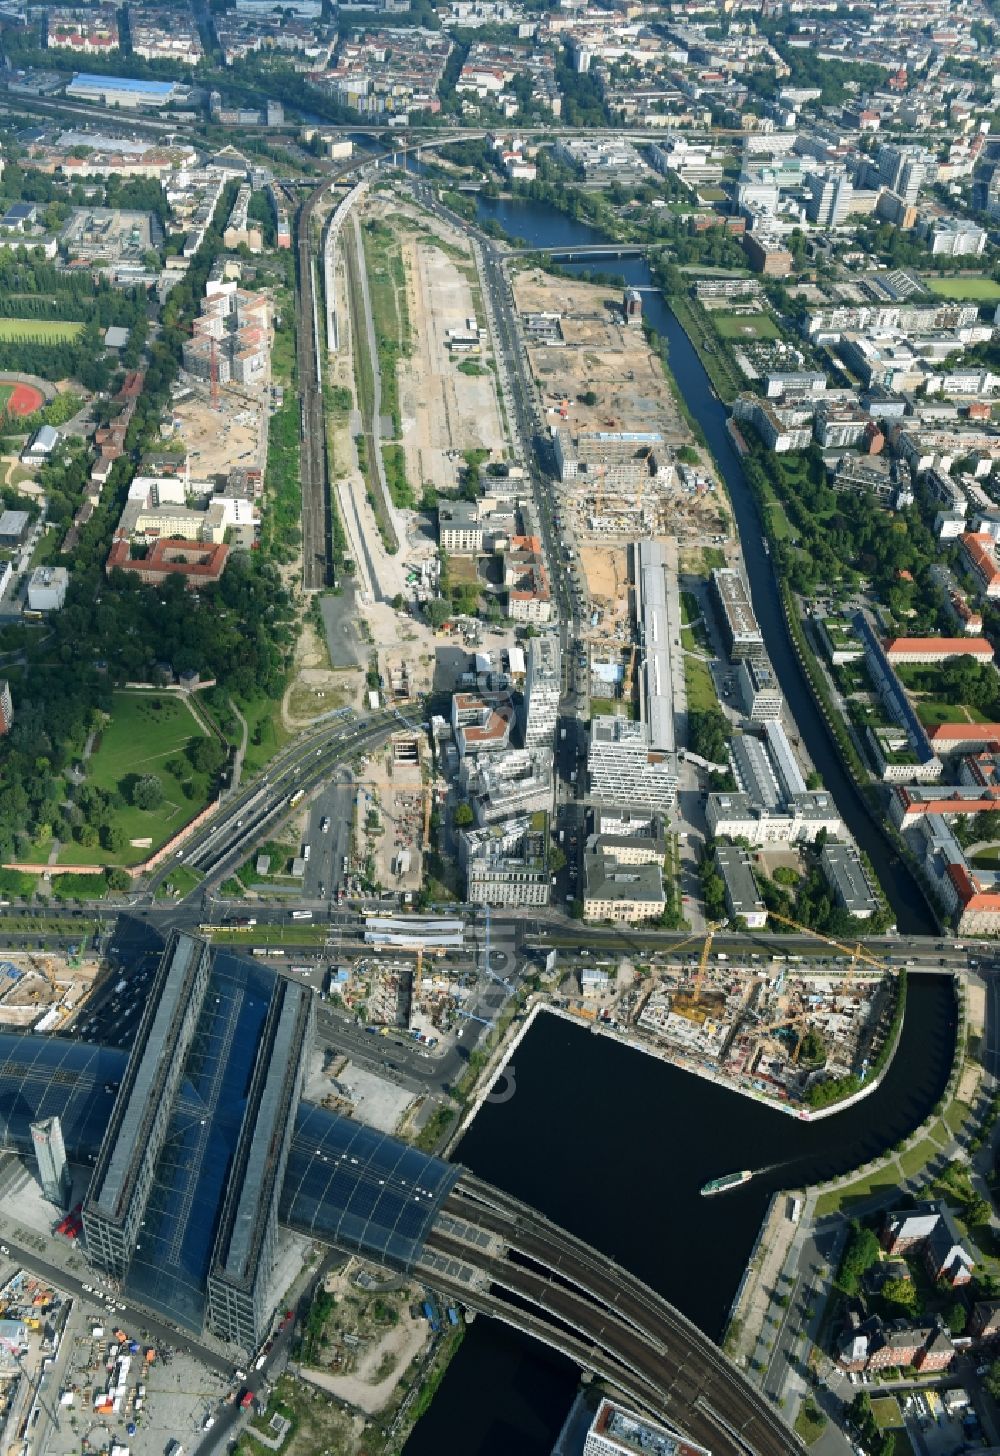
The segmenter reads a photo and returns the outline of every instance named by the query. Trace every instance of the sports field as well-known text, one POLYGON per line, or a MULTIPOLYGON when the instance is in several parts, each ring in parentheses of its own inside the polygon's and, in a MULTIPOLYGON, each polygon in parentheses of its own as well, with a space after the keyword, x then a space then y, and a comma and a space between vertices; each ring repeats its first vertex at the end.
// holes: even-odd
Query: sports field
POLYGON ((0 382, 0 413, 23 417, 33 413, 44 405, 44 398, 38 389, 25 383, 0 382))
POLYGON ((114 694, 111 722, 101 732, 86 766, 87 781, 102 789, 120 792, 126 802, 115 818, 125 835, 126 845, 118 855, 69 841, 59 857, 63 863, 137 863, 145 858, 203 808, 209 797, 209 780, 193 769, 185 751, 190 740, 203 737, 202 729, 183 700, 170 693, 121 691, 114 694), (163 801, 155 810, 145 811, 128 802, 131 777, 155 773, 163 786, 163 801), (150 838, 150 846, 132 846, 128 840, 150 838))
POLYGON ((23 339, 46 344, 52 344, 70 341, 76 338, 84 328, 83 322, 55 320, 11 318, 0 318, 0 341, 23 339))
POLYGON ((1000 283, 985 277, 926 277, 925 280, 933 292, 950 299, 984 302, 1000 302, 1000 283))
POLYGON ((759 339, 772 339, 780 337, 779 330, 771 317, 765 313, 742 315, 712 311, 710 315, 718 332, 723 338, 737 340, 754 338, 759 339))

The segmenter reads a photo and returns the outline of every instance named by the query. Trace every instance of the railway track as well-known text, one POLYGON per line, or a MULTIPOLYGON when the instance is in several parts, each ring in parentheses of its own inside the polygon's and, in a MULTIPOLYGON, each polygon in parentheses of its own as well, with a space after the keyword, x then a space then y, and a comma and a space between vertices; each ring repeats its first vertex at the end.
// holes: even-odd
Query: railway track
POLYGON ((317 309, 311 229, 312 215, 326 188, 320 187, 314 190, 299 209, 296 225, 297 270, 296 299, 296 351, 300 414, 300 474, 302 502, 303 589, 318 590, 333 584, 332 515, 323 398, 317 335, 317 309))

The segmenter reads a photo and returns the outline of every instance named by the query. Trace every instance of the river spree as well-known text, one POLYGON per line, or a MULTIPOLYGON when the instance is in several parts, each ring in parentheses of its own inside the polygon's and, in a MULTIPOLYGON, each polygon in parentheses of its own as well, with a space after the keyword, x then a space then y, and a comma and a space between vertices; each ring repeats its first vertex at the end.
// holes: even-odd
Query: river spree
MULTIPOLYGON (((883 1082, 867 1099, 835 1116, 809 1124, 553 1016, 540 1016, 515 1054, 513 1098, 483 1107, 455 1154, 457 1161, 523 1199, 622 1263, 666 1296, 716 1339, 720 1336, 772 1192, 821 1181, 849 1171, 900 1140, 932 1110, 947 1081, 955 1037, 955 1002, 947 977, 911 977, 900 1048, 883 1082), (704 1200, 699 1191, 707 1179, 745 1167, 755 1169, 754 1181, 726 1195, 704 1200)), ((528 1435, 546 1408, 561 1421, 566 1379, 572 1391, 576 1376, 543 1356, 537 1372, 538 1405, 526 1399, 535 1382, 533 1345, 478 1318, 440 1391, 406 1448, 408 1456, 458 1448, 472 1456, 504 1450, 496 1441, 519 1410, 517 1453, 547 1452, 555 1434, 528 1435)))

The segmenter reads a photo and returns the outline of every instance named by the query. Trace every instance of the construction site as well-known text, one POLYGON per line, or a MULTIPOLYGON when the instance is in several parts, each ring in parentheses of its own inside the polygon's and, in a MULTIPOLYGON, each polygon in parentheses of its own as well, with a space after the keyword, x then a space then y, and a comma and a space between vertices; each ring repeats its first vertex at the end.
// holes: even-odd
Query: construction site
POLYGON ((25 1031, 60 1031, 79 1012, 91 991, 100 969, 99 960, 75 954, 7 952, 0 964, 0 1026, 25 1031))
POLYGON ((429 841, 429 818, 432 806, 429 764, 424 763, 424 741, 420 734, 398 733, 393 736, 385 751, 371 757, 363 769, 363 779, 357 786, 354 854, 357 861, 367 867, 369 880, 403 894, 416 892, 421 886, 423 856, 429 841))
POLYGON ((628 545, 639 538, 668 539, 680 550, 716 547, 729 537, 731 515, 709 455, 698 446, 674 398, 658 354, 651 348, 641 326, 642 295, 634 289, 619 290, 531 269, 510 272, 531 370, 539 385, 559 478, 556 522, 569 557, 577 553, 591 611, 592 640, 625 648, 631 641, 628 545))
POLYGON ((568 1009, 585 1018, 631 1034, 638 1044, 684 1068, 710 1076, 736 1090, 788 1106, 802 1106, 814 1081, 864 1076, 874 1062, 891 1025, 897 998, 894 973, 858 949, 827 961, 802 966, 802 956, 753 956, 736 960, 721 952, 713 957, 711 932, 686 964, 652 964, 648 974, 611 980, 598 1000, 591 995, 568 1009))

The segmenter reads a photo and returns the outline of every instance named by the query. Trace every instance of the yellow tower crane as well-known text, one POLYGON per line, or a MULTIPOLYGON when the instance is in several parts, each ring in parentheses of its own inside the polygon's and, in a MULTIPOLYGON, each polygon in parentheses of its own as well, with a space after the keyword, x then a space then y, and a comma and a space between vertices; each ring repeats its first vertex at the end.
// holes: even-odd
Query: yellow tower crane
POLYGON ((802 933, 812 936, 823 943, 831 946, 851 958, 853 975, 853 963, 860 960, 882 972, 890 969, 883 961, 863 950, 859 942, 853 950, 829 936, 802 925, 788 917, 769 910, 769 917, 802 933))

